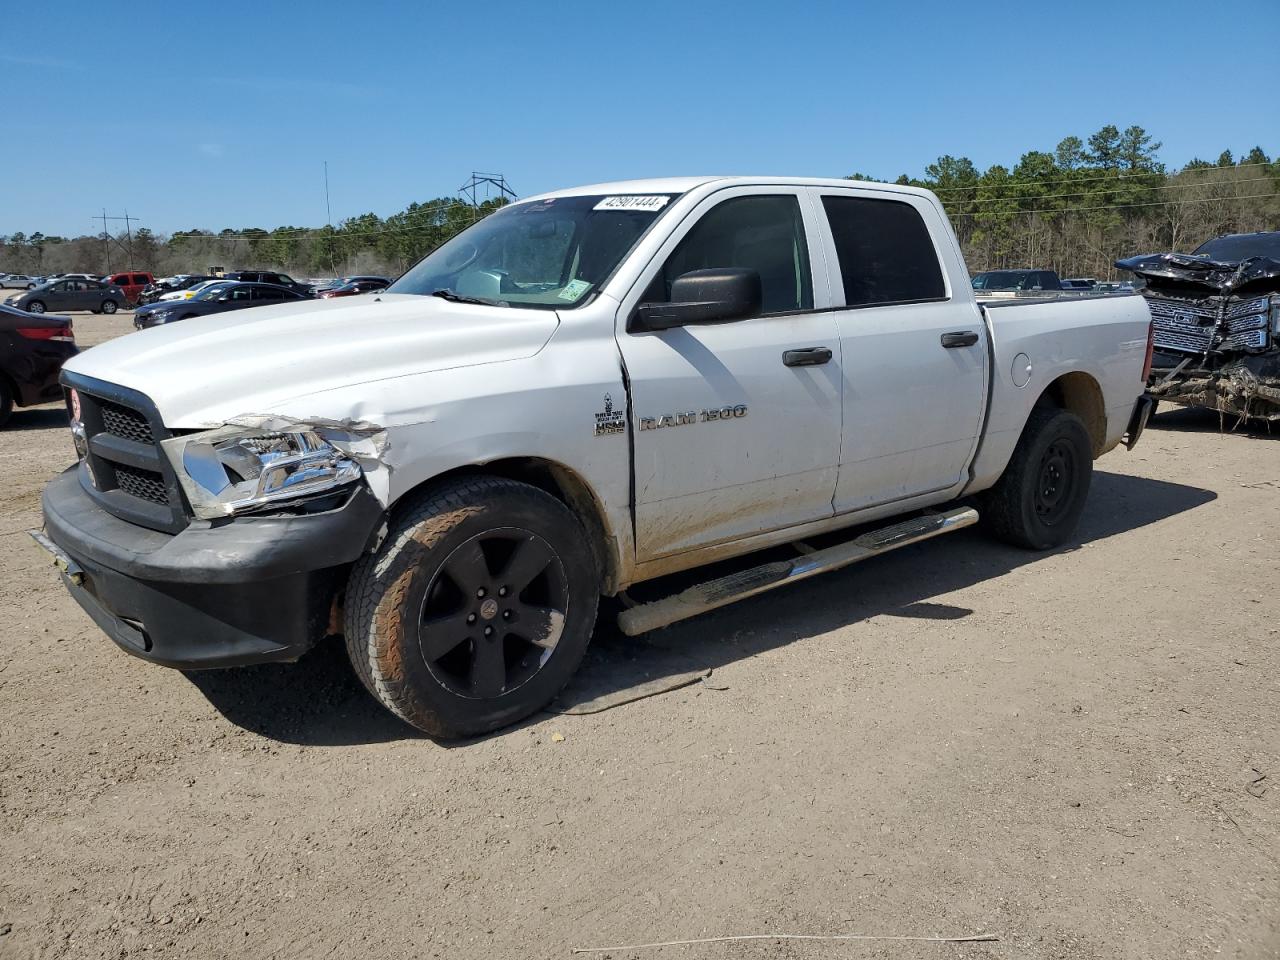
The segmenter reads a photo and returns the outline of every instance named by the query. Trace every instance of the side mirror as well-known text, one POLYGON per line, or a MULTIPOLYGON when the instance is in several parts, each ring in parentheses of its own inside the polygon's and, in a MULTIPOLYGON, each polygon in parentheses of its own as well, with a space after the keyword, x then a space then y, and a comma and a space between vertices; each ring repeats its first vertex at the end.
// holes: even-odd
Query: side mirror
POLYGON ((692 271, 682 275, 673 282, 670 303, 644 303, 638 306, 635 314, 638 330, 662 330, 687 325, 732 322, 758 316, 762 309, 762 283, 758 271, 741 268, 713 268, 692 271))

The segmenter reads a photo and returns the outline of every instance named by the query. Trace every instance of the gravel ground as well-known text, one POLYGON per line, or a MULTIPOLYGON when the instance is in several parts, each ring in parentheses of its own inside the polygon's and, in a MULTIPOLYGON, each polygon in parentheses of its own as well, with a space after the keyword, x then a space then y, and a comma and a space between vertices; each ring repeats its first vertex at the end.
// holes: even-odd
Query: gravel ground
MULTIPOLYGON (((19 411, 0 445, 0 957, 520 957, 569 957, 571 948, 742 934, 862 934, 907 937, 995 934, 992 943, 758 941, 610 952, 613 957, 1143 958, 1280 956, 1280 628, 1277 563, 1280 522, 1280 430, 1220 431, 1216 417, 1180 410, 1159 415, 1136 452, 1114 451, 1100 462, 1077 546, 1040 556, 1002 547, 969 530, 675 626, 629 646, 604 635, 583 681, 622 691, 639 676, 711 667, 711 680, 589 716, 546 715, 488 738, 446 747, 416 735, 370 701, 337 650, 323 647, 295 665, 187 675, 147 665, 118 651, 75 605, 24 530, 39 523, 38 491, 73 455, 60 408, 19 411)), ((92 344, 130 329, 127 316, 76 318, 80 343, 92 344)))

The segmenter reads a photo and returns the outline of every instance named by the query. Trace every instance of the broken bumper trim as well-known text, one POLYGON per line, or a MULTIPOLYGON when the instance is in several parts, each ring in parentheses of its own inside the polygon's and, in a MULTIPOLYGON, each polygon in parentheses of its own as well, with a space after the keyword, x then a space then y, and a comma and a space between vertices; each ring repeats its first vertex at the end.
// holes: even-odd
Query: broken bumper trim
POLYGON ((106 634, 125 651, 148 661, 182 669, 241 666, 256 663, 296 660, 327 632, 332 598, 342 581, 346 566, 364 553, 382 517, 382 507, 363 486, 342 506, 320 514, 249 517, 218 525, 197 523, 173 536, 137 526, 104 511, 83 492, 73 468, 51 481, 42 496, 46 538, 75 564, 74 577, 65 568, 61 576, 69 592, 106 634))
POLYGON ((1155 405, 1155 401, 1149 394, 1143 394, 1136 403, 1124 436, 1123 441, 1127 449, 1132 450, 1136 445, 1145 429, 1155 405))

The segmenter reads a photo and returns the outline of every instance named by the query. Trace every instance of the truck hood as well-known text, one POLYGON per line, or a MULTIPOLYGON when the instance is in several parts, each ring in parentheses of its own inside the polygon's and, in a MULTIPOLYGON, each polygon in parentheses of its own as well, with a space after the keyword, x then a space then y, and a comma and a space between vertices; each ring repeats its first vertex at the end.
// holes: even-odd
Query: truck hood
MULTIPOLYGON (((212 427, 246 414, 269 414, 288 400, 329 390, 447 369, 519 359, 538 353, 559 326, 555 311, 452 303, 437 298, 400 294, 382 294, 350 300, 318 300, 212 314, 130 334, 89 349, 64 366, 68 371, 141 391, 155 403, 166 426, 179 429, 212 427)), ((316 410, 316 416, 344 416, 342 411, 316 410)))
POLYGON ((1145 279, 1150 287, 1203 296, 1280 292, 1280 261, 1266 257, 1255 257, 1237 261, 1216 261, 1204 257, 1178 253, 1164 253, 1137 256, 1115 262, 1118 268, 1130 271, 1145 279))

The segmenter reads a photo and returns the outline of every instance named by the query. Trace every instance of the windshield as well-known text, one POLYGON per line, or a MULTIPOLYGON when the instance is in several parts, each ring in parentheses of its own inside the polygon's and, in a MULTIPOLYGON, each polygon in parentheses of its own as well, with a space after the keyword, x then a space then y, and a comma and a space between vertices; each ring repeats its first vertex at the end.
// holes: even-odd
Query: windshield
POLYGON ((1218 237, 1207 241, 1194 251, 1194 255, 1203 256, 1216 261, 1234 262, 1256 257, 1266 257, 1280 260, 1280 232, 1246 234, 1218 237))
POLYGON ((217 282, 192 289, 198 289, 201 291, 192 299, 201 300, 210 300, 215 298, 222 292, 229 287, 234 285, 234 281, 229 282, 217 282))
POLYGON ((442 291, 505 305, 518 305, 544 309, 569 308, 585 301, 609 276, 673 198, 672 194, 653 195, 556 197, 504 207, 442 245, 393 283, 387 292, 426 295, 442 291))

